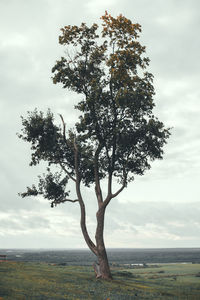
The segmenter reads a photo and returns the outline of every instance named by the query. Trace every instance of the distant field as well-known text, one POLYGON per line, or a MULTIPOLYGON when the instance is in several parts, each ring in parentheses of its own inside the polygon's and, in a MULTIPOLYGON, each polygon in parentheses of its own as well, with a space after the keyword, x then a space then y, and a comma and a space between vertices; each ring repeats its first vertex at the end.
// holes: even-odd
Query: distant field
MULTIPOLYGON (((139 263, 177 263, 181 262, 200 263, 200 248, 181 248, 179 249, 108 249, 108 257, 110 263, 124 264, 139 263)), ((36 249, 32 250, 28 249, 27 250, 21 249, 0 249, 0 254, 7 254, 7 260, 21 261, 28 262, 37 262, 60 263, 65 263, 69 265, 91 265, 97 258, 88 250, 79 250, 75 249, 71 250, 47 250, 36 249)))
POLYGON ((165 264, 148 266, 144 268, 136 268, 128 269, 123 266, 119 267, 112 266, 113 281, 107 282, 95 279, 93 270, 91 266, 65 266, 47 263, 13 262, 9 261, 7 262, 0 262, 0 299, 17 300, 41 300, 50 299, 54 300, 59 299, 108 299, 112 300, 127 299, 178 299, 182 300, 187 299, 193 299, 200 300, 200 264, 165 264))

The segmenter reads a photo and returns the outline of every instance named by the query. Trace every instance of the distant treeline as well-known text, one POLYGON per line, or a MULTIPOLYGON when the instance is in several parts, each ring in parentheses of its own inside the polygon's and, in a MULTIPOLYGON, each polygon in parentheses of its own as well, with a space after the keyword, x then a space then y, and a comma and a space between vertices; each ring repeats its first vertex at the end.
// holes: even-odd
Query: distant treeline
MULTIPOLYGON (((108 249, 108 255, 110 263, 123 264, 133 264, 156 263, 183 263, 185 262, 200 263, 200 248, 181 248, 179 249, 108 249)), ((0 249, 0 255, 7 255, 7 260, 23 261, 30 262, 64 263, 70 265, 89 265, 95 261, 95 256, 88 250, 23 250, 19 249, 11 250, 0 249)))

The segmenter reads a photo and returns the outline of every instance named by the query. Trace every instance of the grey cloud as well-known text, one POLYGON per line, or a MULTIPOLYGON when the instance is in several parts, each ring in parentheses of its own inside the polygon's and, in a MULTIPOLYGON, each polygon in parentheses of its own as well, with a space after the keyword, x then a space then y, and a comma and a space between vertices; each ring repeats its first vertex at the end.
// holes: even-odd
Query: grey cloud
POLYGON ((200 223, 189 221, 191 222, 176 224, 177 223, 167 224, 167 231, 170 233, 183 238, 189 237, 187 238, 198 238, 198 237, 200 234, 200 223))
POLYGON ((200 42, 199 38, 195 34, 197 28, 199 24, 199 1, 193 1, 190 2, 186 1, 169 1, 165 4, 160 1, 155 1, 153 5, 154 11, 151 16, 151 18, 144 19, 145 22, 152 26, 145 27, 146 32, 145 37, 151 51, 152 48, 151 54, 152 62, 156 73, 162 73, 163 78, 169 77, 172 78, 179 76, 179 78, 183 78, 187 75, 187 79, 195 73, 198 73, 199 66, 198 53, 200 42), (156 14, 158 10, 160 14, 156 14), (151 32, 148 32, 150 28, 151 32), (154 28, 152 32, 152 27, 154 28))
POLYGON ((34 216, 29 216, 23 215, 19 214, 11 213, 5 218, 0 216, 0 225, 1 229, 0 230, 0 234, 12 234, 16 233, 17 234, 25 232, 29 232, 33 230, 41 230, 44 228, 49 228, 49 222, 46 218, 34 216))
POLYGON ((128 243, 129 239, 129 246, 136 246, 138 241, 143 243, 146 240, 147 245, 155 247, 155 239, 157 248, 163 242, 166 248, 168 243, 174 246, 182 245, 186 244, 190 246, 198 240, 200 232, 200 226, 199 217, 200 211, 198 203, 178 203, 180 204, 160 203, 133 203, 128 203, 115 203, 110 209, 106 221, 106 236, 109 237, 107 242, 114 236, 118 235, 118 242, 123 242, 128 243))
MULTIPOLYGON (((192 235, 196 245, 199 240, 198 222, 199 212, 198 203, 192 203, 199 198, 199 169, 200 165, 199 154, 200 147, 199 122, 199 47, 200 43, 198 34, 200 2, 196 0, 186 1, 177 0, 161 1, 138 0, 132 1, 85 1, 59 0, 58 3, 52 0, 45 0, 38 4, 36 1, 16 0, 10 1, 1 1, 0 7, 2 14, 0 22, 2 30, 0 45, 1 76, 0 85, 0 112, 1 141, 0 178, 1 185, 0 204, 1 212, 10 213, 13 219, 5 220, 4 226, 11 229, 26 225, 28 229, 40 227, 44 228, 53 224, 49 219, 51 215, 48 202, 31 199, 22 199, 17 196, 17 192, 24 191, 26 186, 34 183, 37 179, 37 175, 43 172, 43 167, 33 168, 28 167, 30 155, 29 146, 18 139, 15 134, 21 128, 20 115, 25 115, 27 110, 32 110, 36 107, 41 110, 46 110, 49 106, 56 115, 56 122, 60 122, 57 113, 62 113, 69 127, 73 124, 77 114, 73 112, 73 106, 77 100, 77 96, 64 90, 58 85, 53 85, 51 81, 51 69, 55 62, 63 53, 63 49, 58 43, 59 29, 64 25, 96 22, 106 9, 112 14, 117 15, 121 13, 132 20, 138 22, 142 25, 141 41, 147 48, 147 56, 151 58, 150 70, 155 75, 156 101, 156 115, 168 126, 175 126, 168 144, 165 148, 164 160, 152 164, 152 170, 141 179, 136 178, 140 189, 149 188, 149 198, 159 200, 163 202, 142 202, 123 204, 113 201, 107 211, 106 226, 109 232, 126 232, 127 245, 130 237, 138 235, 150 224, 165 232, 179 236, 192 235), (21 217, 30 212, 34 213, 29 222, 21 217), (175 203, 188 197, 188 203, 175 203), (171 196, 174 200, 175 204, 166 203, 171 196), (87 10, 87 4, 91 9, 87 10)), ((84 191, 84 197, 86 201, 89 230, 93 233, 96 220, 95 214, 97 207, 93 194, 89 191, 84 191)), ((73 216, 79 229, 79 206, 67 204, 55 208, 52 212, 66 215, 66 223, 62 217, 63 226, 69 226, 67 219, 73 216)), ((83 245, 74 225, 69 240, 73 246, 83 245)), ((52 239, 57 239, 49 233, 47 238, 41 231, 37 243, 47 246, 52 243, 52 239)), ((140 190, 135 194, 134 188, 128 187, 131 191, 127 199, 139 198, 140 190)), ((32 240, 35 235, 30 232, 30 236, 26 235, 26 239, 32 240)), ((22 244, 24 239, 23 235, 18 235, 18 239, 22 244)), ((12 237, 13 244, 21 246, 18 241, 12 237)), ((59 232, 64 235, 60 225, 56 225, 59 232)), ((3 241, 10 245, 8 238, 4 237, 3 241)), ((58 239, 58 244, 63 245, 62 239, 58 239)), ((185 245, 189 245, 185 238, 185 245)), ((146 193, 141 198, 147 197, 146 193)), ((143 245, 148 245, 143 241, 143 245)))
POLYGON ((189 203, 173 203, 175 204, 160 201, 160 203, 154 202, 141 202, 133 203, 135 202, 120 203, 116 201, 113 201, 108 209, 111 218, 114 218, 114 223, 117 220, 121 222, 125 220, 134 226, 135 225, 143 225, 152 223, 158 225, 166 225, 170 222, 178 222, 184 224, 188 223, 193 222, 199 223, 200 208, 198 202, 194 203, 193 202, 189 203))

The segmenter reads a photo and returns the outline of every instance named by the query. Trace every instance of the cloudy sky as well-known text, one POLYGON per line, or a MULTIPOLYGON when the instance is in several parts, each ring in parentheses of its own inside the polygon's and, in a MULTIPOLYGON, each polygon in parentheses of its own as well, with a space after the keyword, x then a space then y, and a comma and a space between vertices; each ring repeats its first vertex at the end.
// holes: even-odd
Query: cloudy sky
MULTIPOLYGON (((42 171, 42 167, 29 167, 30 155, 29 146, 17 138, 16 133, 20 131, 21 125, 20 116, 36 107, 45 111, 49 106, 55 114, 62 113, 70 127, 75 119, 73 107, 77 99, 75 95, 69 93, 58 85, 53 85, 51 79, 51 69, 55 62, 63 53, 63 49, 58 43, 59 29, 66 25, 79 25, 82 21, 88 23, 99 22, 99 18, 107 9, 114 17, 121 13, 133 21, 142 24, 141 43, 147 46, 147 55, 151 60, 150 70, 155 76, 154 84, 156 91, 155 101, 156 105, 155 114, 168 126, 173 127, 172 135, 165 149, 164 160, 153 162, 151 170, 141 177, 137 177, 117 199, 113 199, 106 212, 106 221, 105 240, 107 247, 145 247, 200 247, 200 116, 200 59, 199 55, 200 39, 199 31, 200 25, 200 2, 196 0, 123 0, 56 0, 0 0, 1 17, 0 22, 0 123, 1 140, 0 171, 0 248, 86 248, 79 227, 79 208, 77 204, 64 204, 52 209, 47 201, 40 198, 35 199, 18 197, 17 193, 24 191, 27 185, 31 185, 42 171)), ((94 237, 96 203, 92 189, 83 191, 88 211, 87 221, 90 233, 94 237)))

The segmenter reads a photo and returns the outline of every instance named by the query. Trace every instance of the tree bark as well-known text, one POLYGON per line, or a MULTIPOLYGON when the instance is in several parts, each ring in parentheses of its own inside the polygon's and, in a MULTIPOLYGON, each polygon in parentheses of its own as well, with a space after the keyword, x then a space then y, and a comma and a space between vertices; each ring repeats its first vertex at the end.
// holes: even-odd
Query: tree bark
POLYGON ((87 244, 90 250, 96 255, 97 255, 96 249, 96 245, 91 240, 87 230, 86 223, 86 217, 85 206, 81 193, 80 186, 81 180, 78 168, 78 150, 75 139, 74 140, 75 159, 75 167, 76 181, 75 179, 76 185, 76 193, 78 198, 79 206, 80 204, 81 216, 80 224, 82 232, 82 233, 87 244))
POLYGON ((98 250, 100 249, 96 250, 98 251, 97 257, 98 257, 99 268, 100 276, 97 276, 102 278, 105 279, 112 279, 112 277, 109 264, 108 261, 106 250, 104 245, 102 248, 102 249, 98 250))
POLYGON ((99 208, 96 215, 97 219, 97 225, 95 238, 96 240, 96 246, 92 241, 89 236, 86 225, 86 215, 84 202, 81 195, 80 184, 81 180, 78 168, 78 148, 74 139, 75 159, 76 187, 76 191, 81 211, 81 221, 80 223, 83 235, 88 246, 92 252, 96 255, 98 259, 98 263, 93 265, 97 278, 112 279, 106 251, 104 243, 103 235, 104 229, 104 221, 105 211, 107 204, 103 202, 101 190, 98 173, 98 156, 100 148, 97 149, 95 156, 95 179, 96 185, 95 189, 99 208))
POLYGON ((96 239, 97 255, 99 267, 98 274, 98 278, 100 277, 104 279, 112 279, 112 277, 106 251, 104 243, 103 233, 104 229, 104 221, 105 211, 105 207, 102 205, 99 209, 96 215, 97 217, 97 226, 95 238, 96 239))

